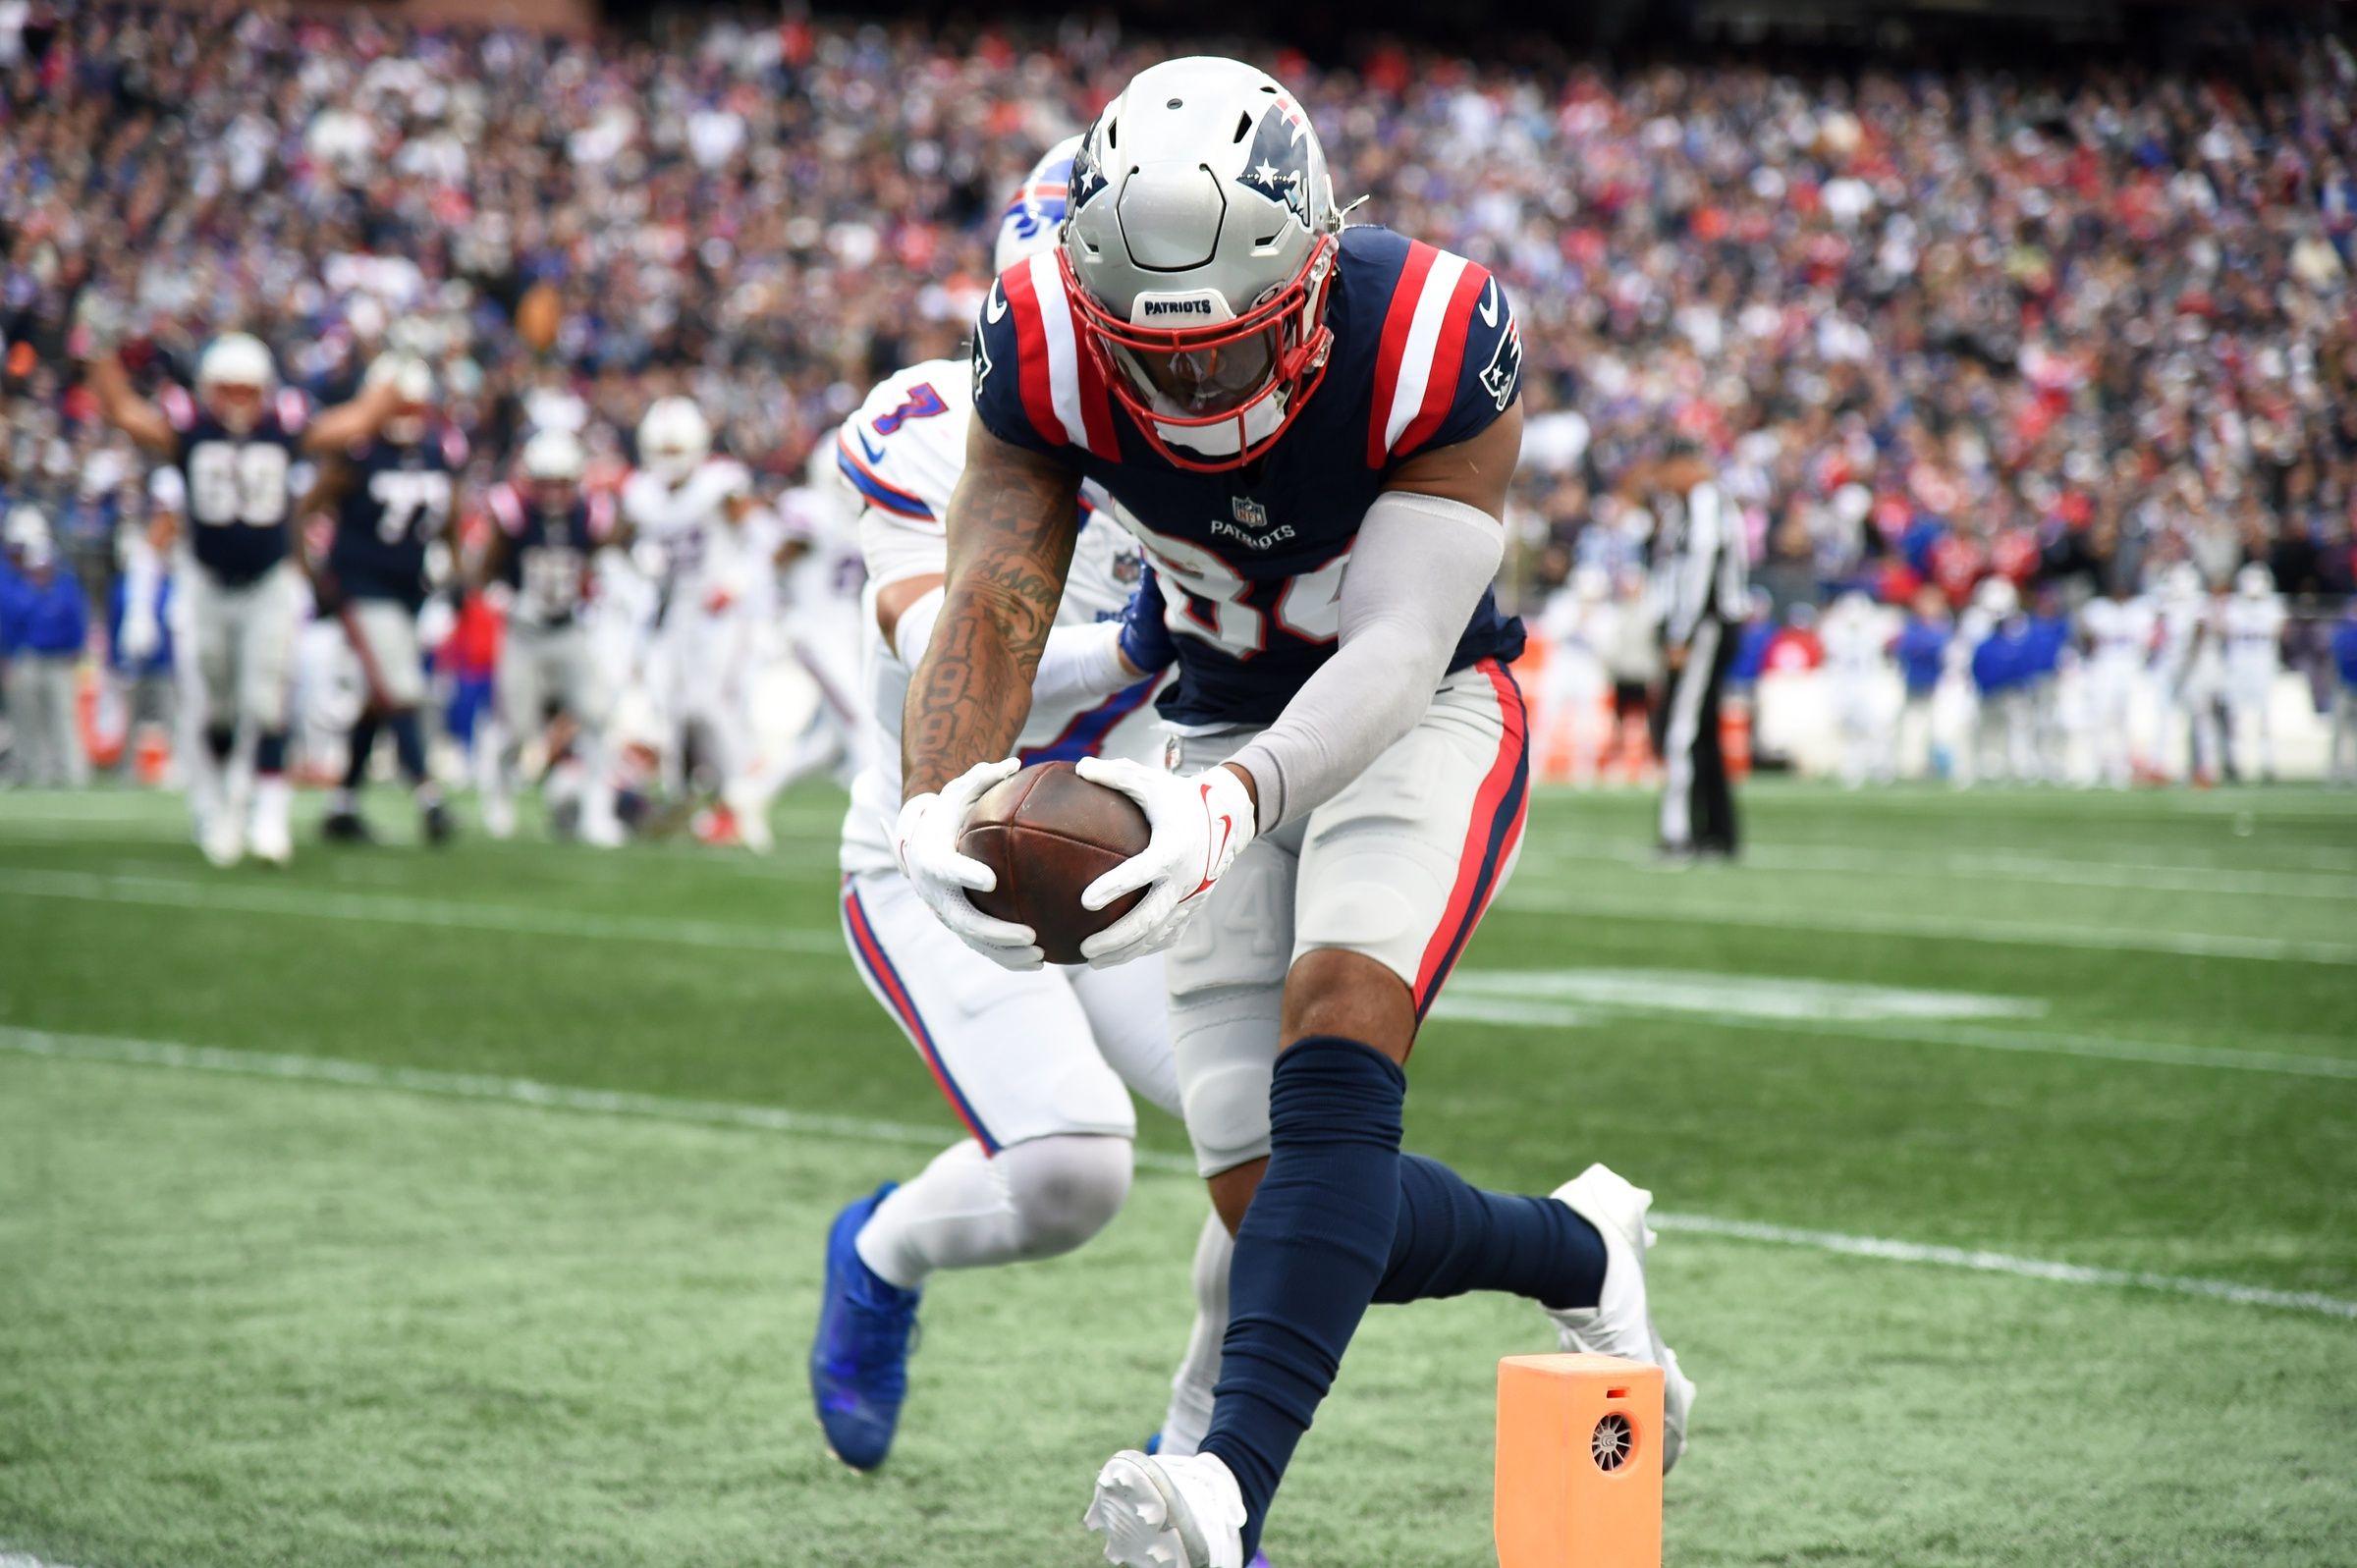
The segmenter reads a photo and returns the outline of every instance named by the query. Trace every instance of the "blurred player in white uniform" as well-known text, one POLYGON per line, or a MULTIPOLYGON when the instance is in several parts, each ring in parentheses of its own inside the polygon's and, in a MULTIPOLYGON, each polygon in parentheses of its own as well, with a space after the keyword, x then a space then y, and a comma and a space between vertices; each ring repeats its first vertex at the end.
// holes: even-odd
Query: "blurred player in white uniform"
POLYGON ((2197 567, 2181 562, 2168 569, 2164 579, 2159 609, 2160 650, 2157 665, 2162 705, 2159 748, 2165 773, 2205 786, 2217 779, 2222 746, 2219 710, 2223 693, 2224 671, 2217 625, 2217 612, 2197 567), (2185 759, 2180 774, 2175 757, 2185 759))
POLYGON ((817 698, 799 734, 774 738, 780 754, 763 759, 764 784, 770 793, 833 764, 848 777, 865 762, 869 738, 861 693, 861 588, 867 576, 857 520, 869 501, 857 488, 843 455, 849 425, 822 436, 809 460, 804 482, 781 498, 779 514, 783 534, 782 628, 786 652, 814 687, 817 698))
POLYGON ((2250 763, 2256 759, 2258 776, 2272 782, 2275 776, 2275 758, 2271 713, 2273 693, 2281 670, 2280 647, 2287 613, 2268 566, 2251 562, 2236 573, 2233 594, 2218 603, 2219 629, 2223 646, 2224 681, 2232 753, 2242 777, 2250 777, 2250 763))
POLYGON ((1871 778, 1888 783, 1892 749, 1889 732, 1891 716, 1888 699, 1890 654, 1896 632, 1886 613, 1863 593, 1852 591, 1839 596, 1819 627, 1840 743, 1839 777, 1845 787, 1858 788, 1871 778))
MULTIPOLYGON (((942 606, 948 553, 942 522, 961 471, 971 408, 971 364, 961 360, 917 363, 879 385, 838 436, 842 467, 862 504, 857 523, 868 574, 859 622, 870 754, 854 781, 842 842, 844 928, 863 980, 914 1045, 967 1133, 916 1177, 848 1206, 830 1236, 827 1297, 810 1365, 814 1399, 833 1450, 849 1464, 872 1469, 888 1452, 904 1387, 905 1358, 921 1288, 931 1272, 1050 1257, 1080 1246, 1118 1213, 1131 1182, 1132 1093, 1179 1113, 1159 954, 1110 971, 1081 966, 1011 971, 973 951, 936 919, 898 870, 892 833, 901 802, 900 730, 909 677, 942 606)), ((1149 699, 1170 655, 1157 596, 1140 623, 1122 620, 1145 573, 1133 537, 1102 512, 1085 521, 1019 743, 1026 761, 1124 756, 1160 765, 1164 741, 1149 699)), ((1196 1259, 1198 1321, 1161 1436, 1166 1451, 1191 1453, 1209 1423, 1225 1317, 1229 1236, 1215 1217, 1206 1220, 1196 1259)), ((1054 221, 1034 208, 1062 205, 1069 142, 1043 161, 1002 226, 1002 265, 1053 243, 1054 221)), ((1083 507, 1107 505, 1092 489, 1083 507)))
POLYGON ((1547 736, 1537 750, 1543 766, 1561 764, 1568 781, 1576 784, 1593 784, 1614 724, 1604 703, 1613 680, 1604 657, 1615 636, 1619 608, 1613 603, 1611 574, 1603 566, 1591 564, 1575 568, 1569 581, 1547 599, 1537 628, 1549 645, 1541 691, 1547 736))
POLYGON ((690 757, 699 762, 745 846, 760 852, 772 843, 759 784, 753 773, 749 711, 757 629, 773 576, 774 540, 764 549, 763 515, 748 469, 734 459, 712 456, 710 426, 692 401, 672 396, 651 405, 638 427, 638 465, 621 488, 622 512, 634 539, 650 543, 661 555, 663 596, 648 683, 661 718, 667 771, 684 790, 692 786, 690 757))
POLYGON ((2157 615, 2150 599, 2129 593, 2124 582, 2115 583, 2111 592, 2090 600, 2079 612, 2080 638, 2087 654, 2086 680, 2089 735, 2097 779, 2113 788, 2127 787, 2145 755, 2133 731, 2138 691, 2144 686, 2157 633, 2157 615))
POLYGON ((584 783, 578 836, 593 846, 611 847, 623 839, 614 810, 613 762, 607 745, 614 687, 593 641, 588 619, 600 559, 615 536, 610 498, 583 495, 586 454, 572 432, 552 428, 534 433, 521 451, 519 483, 494 488, 489 505, 496 524, 476 570, 477 583, 505 597, 507 614, 496 675, 499 738, 481 808, 489 836, 504 839, 515 833, 513 795, 525 746, 545 729, 552 707, 570 731, 570 748, 579 762, 584 783))

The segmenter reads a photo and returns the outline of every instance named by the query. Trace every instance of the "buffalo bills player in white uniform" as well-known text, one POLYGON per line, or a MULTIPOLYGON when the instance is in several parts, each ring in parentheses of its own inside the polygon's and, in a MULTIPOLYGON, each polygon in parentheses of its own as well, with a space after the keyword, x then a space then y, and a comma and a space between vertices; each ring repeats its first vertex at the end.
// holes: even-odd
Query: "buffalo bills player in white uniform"
POLYGON ((639 464, 621 487, 622 514, 634 539, 651 543, 663 561, 663 599, 648 683, 663 720, 666 758, 685 784, 686 752, 693 746, 746 846, 766 850, 772 839, 751 765, 748 708, 755 616, 768 597, 775 554, 748 469, 734 459, 713 456, 710 426, 692 402, 676 396, 651 404, 638 428, 639 464))
POLYGON ((1159 708, 1182 731, 1168 768, 1089 758, 1082 774, 1138 800, 1153 826, 1149 847, 1083 892, 1090 908, 1142 889, 1139 903, 1082 946, 1095 964, 1166 950, 1175 1051, 1189 1132, 1218 1208, 1236 1229, 1223 1368, 1211 1430, 1192 1457, 1120 1453, 1102 1468, 1088 1517, 1113 1562, 1136 1568, 1240 1568, 1255 1547, 1275 1489, 1367 1306, 1501 1288, 1548 1307, 1562 1344, 1660 1362, 1669 1371, 1665 1460, 1679 1448, 1692 1390, 1651 1327, 1644 1275, 1648 1195, 1599 1165, 1546 1198, 1494 1195, 1400 1148, 1405 1060, 1420 1022, 1515 857, 1527 789, 1523 704, 1506 668, 1522 636, 1491 597, 1520 435, 1518 332, 1502 290, 1480 266, 1378 228, 1344 229, 1314 130, 1279 82, 1233 60, 1185 59, 1150 68, 1100 114, 1076 157, 1060 249, 1004 271, 984 304, 975 354, 975 423, 950 517, 946 598, 905 705, 899 858, 915 891, 975 948, 1018 969, 1041 958, 1030 929, 983 916, 964 895, 995 878, 956 848, 971 801, 1014 769, 1032 671, 1058 612, 1085 481, 1102 485, 1147 551, 1178 639, 1179 679, 1159 708))
MULTIPOLYGON (((961 472, 971 411, 971 363, 939 359, 907 367, 877 387, 839 434, 834 460, 862 506, 856 522, 869 579, 860 601, 861 664, 872 758, 855 776, 842 838, 845 935, 863 980, 914 1045, 967 1134, 915 1178, 849 1206, 830 1232, 827 1294, 810 1368, 817 1414, 838 1456, 863 1469, 882 1463, 894 1434, 920 1288, 932 1271, 1038 1259, 1079 1247, 1120 1210, 1131 1182, 1132 1092, 1178 1115, 1159 955, 1123 968, 1008 970, 970 951, 935 919, 895 864, 891 828, 901 806, 900 730, 909 675, 941 611, 948 546, 942 523, 961 472)), ((1100 492, 1082 528, 1019 741, 1024 761, 1158 757, 1164 740, 1149 699, 1171 651, 1135 540, 1103 511, 1100 492), (1124 625, 1133 596, 1147 611, 1124 625)), ((1197 1244, 1198 1324, 1160 1436, 1162 1452, 1191 1453, 1208 1424, 1225 1312, 1230 1237, 1215 1218, 1197 1244)), ((1052 245, 1073 143, 1043 158, 1002 227, 998 258, 1008 264, 1052 245)))
POLYGON ((2080 635, 2087 654, 2087 712, 2096 777, 2109 787, 2123 788, 2130 784, 2143 753, 2135 741, 2134 719, 2139 691, 2144 686, 2157 633, 2157 620, 2151 600, 2128 592, 2124 577, 2108 592, 2089 601, 2079 611, 2080 635))
POLYGON ((87 375, 104 416, 144 450, 181 470, 189 527, 180 534, 175 598, 175 643, 192 678, 202 754, 191 766, 191 797, 202 851, 216 865, 234 864, 248 848, 247 816, 229 769, 241 724, 253 734, 250 847, 257 859, 280 865, 292 857, 291 785, 286 777, 294 646, 305 602, 301 574, 292 555, 297 462, 368 440, 394 411, 399 392, 390 380, 380 381, 350 402, 311 416, 299 393, 279 387, 268 348, 247 333, 228 333, 211 343, 198 360, 195 397, 168 387, 159 404, 137 394, 113 350, 114 322, 94 298, 81 308, 93 353, 87 375))
POLYGON ((2244 565, 2236 573, 2232 594, 2220 601, 2217 624, 2223 644, 2224 688, 2233 755, 2246 780, 2255 755, 2258 777, 2272 782, 2275 776, 2275 740, 2272 722, 2273 696, 2281 669, 2281 641, 2287 614, 2269 567, 2256 562, 2244 565))

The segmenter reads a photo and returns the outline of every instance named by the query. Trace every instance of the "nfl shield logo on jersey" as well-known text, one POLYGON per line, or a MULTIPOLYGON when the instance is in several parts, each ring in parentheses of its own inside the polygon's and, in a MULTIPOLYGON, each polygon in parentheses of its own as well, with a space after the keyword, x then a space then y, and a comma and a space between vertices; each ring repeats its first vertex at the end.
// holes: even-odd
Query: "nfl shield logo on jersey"
POLYGON ((1261 503, 1246 497, 1233 497, 1232 501, 1232 511, 1235 521, 1250 530, 1257 531, 1268 528, 1270 519, 1267 510, 1261 503))

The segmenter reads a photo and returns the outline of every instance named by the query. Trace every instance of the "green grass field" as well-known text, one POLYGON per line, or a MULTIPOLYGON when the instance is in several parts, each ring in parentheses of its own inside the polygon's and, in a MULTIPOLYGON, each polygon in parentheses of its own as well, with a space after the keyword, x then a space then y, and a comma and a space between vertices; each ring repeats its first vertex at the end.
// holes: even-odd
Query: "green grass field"
MULTIPOLYGON (((821 791, 783 801, 770 860, 655 846, 607 855, 535 843, 413 849, 394 800, 377 802, 393 844, 214 875, 187 843, 177 801, 116 793, 0 795, 0 1559, 112 1568, 470 1564, 1079 1567, 1098 1558, 1077 1523, 1095 1464, 1156 1423, 1187 1321, 1186 1264, 1203 1204, 1176 1127, 1148 1117, 1148 1172, 1110 1232, 1071 1259, 935 1281, 901 1447, 875 1478, 843 1471, 821 1446, 801 1379, 825 1221, 848 1197, 911 1170, 955 1130, 917 1060, 859 986, 835 926, 834 801, 821 791)), ((1522 863, 1415 1054, 1408 1141, 1490 1184, 1543 1191, 1599 1158, 1657 1190, 1657 1310, 1702 1390, 1691 1453, 1667 1489, 1671 1564, 2165 1565, 2357 1564, 2357 799, 2290 788, 2202 794, 1872 793, 1762 785, 1749 794, 1750 863, 1672 875, 1647 864, 1648 801, 1630 794, 1542 797, 1522 863)), ((1551 1345, 1535 1309, 1469 1300, 1374 1312, 1281 1497, 1267 1542, 1280 1568, 1432 1568, 1487 1562, 1495 1359, 1551 1345)))

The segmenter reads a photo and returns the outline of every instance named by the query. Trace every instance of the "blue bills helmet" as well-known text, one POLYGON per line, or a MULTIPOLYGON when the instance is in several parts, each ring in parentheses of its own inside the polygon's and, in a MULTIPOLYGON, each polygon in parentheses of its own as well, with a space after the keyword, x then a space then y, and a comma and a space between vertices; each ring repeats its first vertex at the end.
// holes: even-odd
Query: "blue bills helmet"
POLYGON ((1058 243, 1061 226, 1067 213, 1070 171, 1082 138, 1074 135, 1051 147, 1031 170, 1004 212, 996 243, 994 266, 1000 273, 1019 261, 1052 248, 1058 243))

